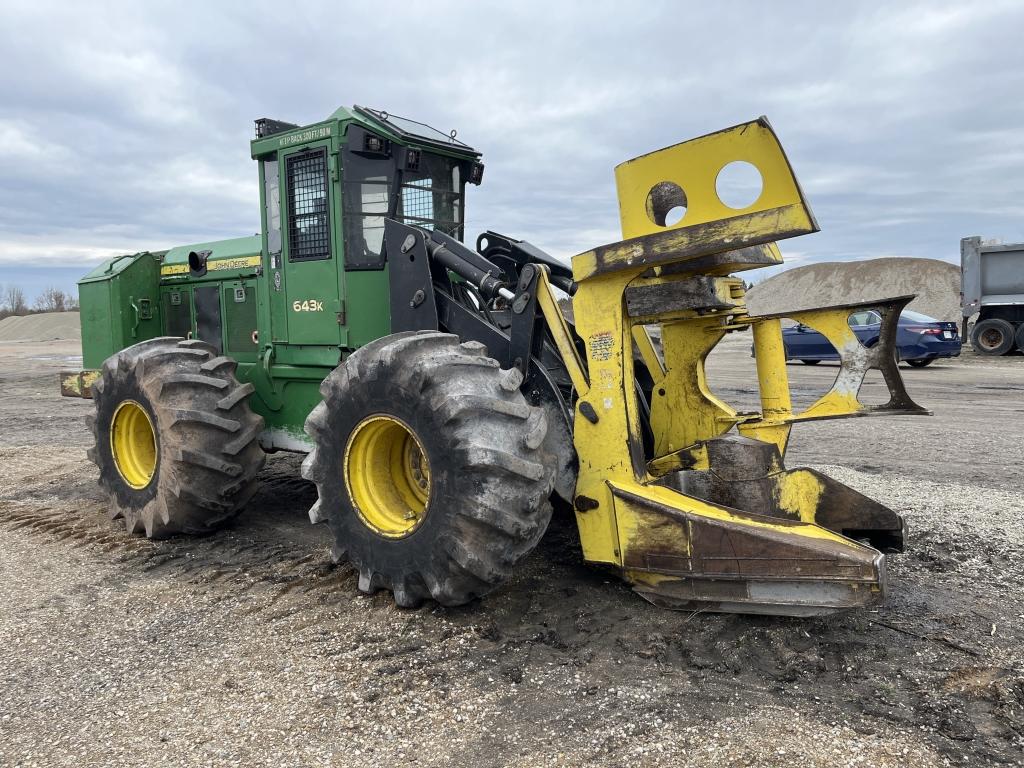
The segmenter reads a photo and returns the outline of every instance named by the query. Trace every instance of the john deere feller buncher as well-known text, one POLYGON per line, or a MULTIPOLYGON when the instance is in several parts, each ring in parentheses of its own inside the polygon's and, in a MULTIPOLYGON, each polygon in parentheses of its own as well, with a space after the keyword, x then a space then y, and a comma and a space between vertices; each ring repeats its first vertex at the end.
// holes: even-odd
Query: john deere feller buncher
POLYGON ((808 616, 873 604, 886 594, 885 553, 902 550, 904 522, 894 512, 811 469, 785 469, 783 459, 794 422, 849 416, 926 413, 908 398, 892 355, 897 317, 910 296, 787 314, 824 334, 842 355, 833 388, 803 412, 792 409, 778 315, 749 315, 737 272, 782 263, 775 241, 817 231, 816 223, 771 125, 763 118, 633 159, 615 168, 623 239, 576 255, 570 268, 529 243, 487 231, 470 248, 463 243, 466 187, 482 181, 480 154, 454 137, 384 112, 355 106, 308 127, 259 119, 250 152, 259 165, 262 235, 118 257, 95 269, 80 281, 85 371, 62 374, 63 393, 94 398, 94 460, 114 518, 123 518, 129 531, 153 537, 208 532, 237 515, 253 494, 266 450, 307 451, 301 472, 319 488, 310 518, 331 526, 335 558, 355 564, 360 591, 391 590, 399 606, 465 603, 497 586, 544 535, 556 498, 574 511, 586 561, 613 569, 647 599, 666 607, 808 616), (727 333, 752 333, 762 410, 739 413, 708 389, 704 359, 727 333), (737 161, 756 167, 762 187, 751 204, 731 209, 719 196, 720 173, 737 161), (880 344, 863 347, 847 324, 849 313, 869 306, 884 317, 880 344), (884 406, 864 406, 856 396, 871 367, 881 368, 892 397, 884 406), (563 296, 572 297, 572 323, 559 310, 563 296))

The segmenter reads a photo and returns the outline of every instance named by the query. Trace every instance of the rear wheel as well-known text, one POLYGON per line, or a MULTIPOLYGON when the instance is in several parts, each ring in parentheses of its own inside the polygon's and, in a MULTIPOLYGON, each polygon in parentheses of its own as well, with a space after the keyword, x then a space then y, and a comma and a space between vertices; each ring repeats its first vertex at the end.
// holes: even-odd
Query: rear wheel
POLYGON ((802 359, 801 362, 805 365, 813 366, 818 364, 822 361, 815 359, 802 359))
POLYGON ((1015 338, 1017 349, 1024 353, 1024 321, 1017 326, 1015 338))
POLYGON ((517 370, 502 370, 481 344, 438 332, 396 334, 376 341, 352 354, 325 380, 321 388, 323 399, 307 419, 306 428, 316 447, 303 463, 303 476, 317 483, 319 498, 310 515, 314 521, 327 520, 335 537, 334 558, 353 562, 358 571, 360 591, 392 590, 397 605, 411 607, 430 597, 445 605, 458 605, 491 591, 538 542, 550 521, 555 461, 543 448, 547 427, 544 409, 528 406, 519 389, 522 378, 517 370))
POLYGON ((996 318, 989 318, 976 323, 971 335, 971 343, 977 353, 994 356, 1006 354, 1014 347, 1014 329, 1012 324, 1008 321, 996 318))
POLYGON ((920 358, 916 359, 909 359, 904 361, 911 367, 920 368, 925 367, 929 365, 934 362, 935 358, 920 358))
POLYGON ((106 360, 92 389, 96 412, 87 418, 95 439, 87 454, 100 470, 99 483, 109 496, 111 518, 123 518, 128 531, 157 539, 180 533, 208 533, 237 515, 256 489, 255 477, 264 463, 264 454, 257 441, 263 425, 262 418, 252 413, 246 402, 253 385, 239 383, 234 374, 236 362, 216 355, 212 347, 200 341, 158 338, 129 347, 106 360))

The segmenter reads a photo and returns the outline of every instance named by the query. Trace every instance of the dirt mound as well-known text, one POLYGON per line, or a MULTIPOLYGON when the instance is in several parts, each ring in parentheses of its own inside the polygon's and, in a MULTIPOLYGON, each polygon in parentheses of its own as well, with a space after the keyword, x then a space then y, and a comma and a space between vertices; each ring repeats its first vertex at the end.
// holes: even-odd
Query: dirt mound
POLYGON ((0 320, 0 342, 19 341, 31 341, 35 342, 81 338, 80 318, 78 312, 57 312, 18 316, 13 316, 0 320))
POLYGON ((881 258, 855 262, 827 262, 794 268, 770 278, 754 286, 746 296, 752 313, 762 314, 878 299, 915 293, 918 297, 910 303, 909 308, 941 320, 961 322, 959 298, 960 274, 958 266, 939 260, 919 258, 881 258))

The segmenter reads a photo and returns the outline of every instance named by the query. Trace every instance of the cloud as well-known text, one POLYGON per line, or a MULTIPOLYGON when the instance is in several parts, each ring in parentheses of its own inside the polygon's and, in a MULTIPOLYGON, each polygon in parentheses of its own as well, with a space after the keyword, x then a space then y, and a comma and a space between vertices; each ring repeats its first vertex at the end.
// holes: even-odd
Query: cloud
POLYGON ((40 136, 34 135, 31 126, 24 122, 11 119, 2 119, 0 123, 0 161, 9 169, 21 166, 30 168, 34 171, 54 171, 72 158, 66 147, 51 142, 40 136))
POLYGON ((93 263, 114 253, 248 234, 259 228, 257 173, 248 151, 253 119, 263 115, 305 124, 323 118, 341 103, 377 106, 449 129, 485 152, 485 185, 470 192, 468 232, 492 229, 520 237, 563 257, 620 237, 612 167, 627 158, 767 113, 779 133, 824 231, 782 248, 801 263, 902 254, 956 260, 960 237, 974 234, 1024 241, 1024 101, 1024 53, 1017 41, 1024 14, 1020 3, 791 4, 561 3, 405 3, 382 14, 378 5, 315 2, 287 8, 269 2, 56 4, 45 2, 6 3, 0 51, 0 265, 93 263))
MULTIPOLYGON (((29 264, 39 266, 68 266, 98 263, 126 252, 135 252, 132 248, 119 248, 115 246, 90 246, 79 243, 63 242, 48 237, 40 240, 22 239, 11 239, 0 243, 0 266, 4 263, 22 265, 29 264)), ((124 241, 112 232, 108 242, 124 241)))

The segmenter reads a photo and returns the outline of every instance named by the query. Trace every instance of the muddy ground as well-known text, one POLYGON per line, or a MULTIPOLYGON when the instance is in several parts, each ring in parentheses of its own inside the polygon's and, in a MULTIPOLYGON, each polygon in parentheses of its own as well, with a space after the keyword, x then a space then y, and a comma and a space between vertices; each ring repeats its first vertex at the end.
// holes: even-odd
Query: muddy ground
MULTIPOLYGON (((897 509, 909 520, 908 552, 890 558, 890 598, 885 607, 812 620, 665 612, 646 604, 621 583, 581 563, 572 520, 556 519, 549 534, 512 581, 479 603, 458 609, 397 610, 387 595, 359 596, 351 568, 330 565, 326 528, 309 526, 305 513, 316 496, 291 455, 270 458, 259 494, 233 527, 212 537, 153 543, 129 535, 109 519, 85 453, 89 433, 81 422, 91 403, 58 398, 55 371, 75 364, 76 343, 0 345, 0 765, 273 765, 437 766, 638 765, 1024 765, 1024 358, 960 360, 903 372, 914 397, 935 411, 935 416, 837 421, 796 427, 787 464, 815 465, 897 509)), ((748 341, 737 337, 714 354, 709 380, 725 400, 751 406, 755 388, 748 341)), ((836 367, 789 366, 799 402, 828 387, 836 367)))

